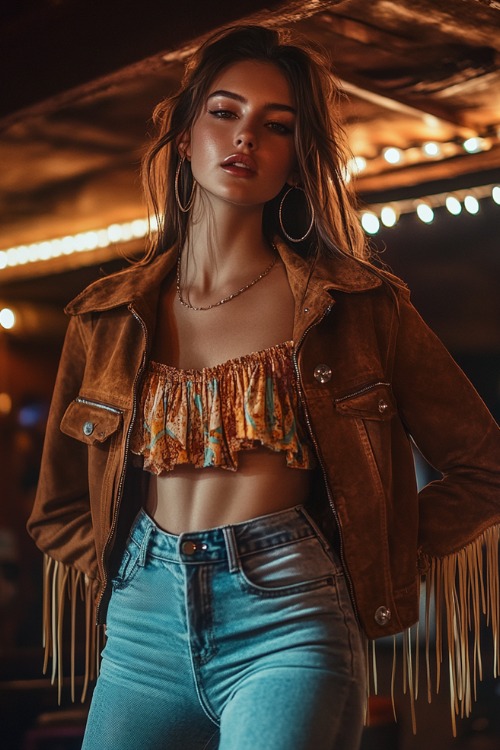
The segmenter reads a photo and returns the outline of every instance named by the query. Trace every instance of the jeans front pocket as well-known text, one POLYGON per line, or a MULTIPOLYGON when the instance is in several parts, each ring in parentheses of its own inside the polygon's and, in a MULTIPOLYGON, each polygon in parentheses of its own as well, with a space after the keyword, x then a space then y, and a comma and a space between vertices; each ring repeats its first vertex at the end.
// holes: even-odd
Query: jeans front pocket
POLYGON ((326 553, 322 544, 315 535, 242 555, 239 559, 239 574, 242 587, 261 596, 276 596, 302 592, 333 584, 340 571, 334 562, 326 553))
POLYGON ((140 566, 140 548, 135 541, 129 538, 123 554, 121 562, 118 570, 112 581, 112 586, 113 590, 117 590, 122 589, 132 581, 136 574, 140 566))

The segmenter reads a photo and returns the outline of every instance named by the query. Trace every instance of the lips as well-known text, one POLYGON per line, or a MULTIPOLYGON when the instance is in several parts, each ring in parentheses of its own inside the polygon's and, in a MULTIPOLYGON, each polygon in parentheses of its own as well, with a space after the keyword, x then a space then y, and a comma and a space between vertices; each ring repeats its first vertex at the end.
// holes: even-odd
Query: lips
POLYGON ((224 159, 221 165, 223 168, 240 169, 246 172, 256 173, 257 167, 255 162, 252 157, 245 154, 234 154, 224 159))

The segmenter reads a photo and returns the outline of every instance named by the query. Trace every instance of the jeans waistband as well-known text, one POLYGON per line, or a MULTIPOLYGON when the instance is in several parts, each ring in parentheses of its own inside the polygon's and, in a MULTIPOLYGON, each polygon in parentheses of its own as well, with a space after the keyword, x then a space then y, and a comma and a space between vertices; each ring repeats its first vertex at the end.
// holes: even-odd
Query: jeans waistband
POLYGON ((156 557, 187 563, 215 562, 223 560, 231 560, 236 550, 239 557, 264 549, 274 548, 312 536, 319 536, 316 525, 303 506, 299 505, 295 507, 235 524, 222 526, 194 532, 184 532, 178 536, 164 531, 158 527, 152 518, 141 508, 130 533, 130 539, 145 552, 156 557))

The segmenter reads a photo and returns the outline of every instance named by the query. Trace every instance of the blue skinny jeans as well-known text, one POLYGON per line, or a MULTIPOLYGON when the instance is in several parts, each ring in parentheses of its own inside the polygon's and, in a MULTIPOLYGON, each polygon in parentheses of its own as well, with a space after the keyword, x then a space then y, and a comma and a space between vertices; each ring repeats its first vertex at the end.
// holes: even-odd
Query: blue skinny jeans
POLYGON ((82 750, 314 750, 357 750, 360 744, 365 704, 364 648, 340 564, 302 505, 246 522, 177 536, 161 531, 144 511, 138 513, 113 588, 107 620, 107 641, 103 652, 101 671, 94 692, 82 750))

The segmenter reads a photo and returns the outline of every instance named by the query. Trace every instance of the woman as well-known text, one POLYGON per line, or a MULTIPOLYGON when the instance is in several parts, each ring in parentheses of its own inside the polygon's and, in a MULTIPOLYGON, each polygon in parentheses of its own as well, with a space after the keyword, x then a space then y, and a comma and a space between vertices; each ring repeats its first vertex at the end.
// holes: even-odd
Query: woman
MULTIPOLYGON (((200 49, 188 67, 180 92, 158 107, 159 135, 145 159, 146 184, 159 228, 144 259, 126 271, 97 281, 69 305, 70 322, 48 425, 39 489, 28 529, 46 555, 46 611, 54 668, 62 675, 60 633, 66 590, 74 603, 78 587, 86 593, 89 665, 99 646, 92 620, 107 626, 107 640, 87 726, 84 749, 180 748, 346 750, 358 747, 365 710, 364 640, 400 632, 418 620, 419 581, 422 571, 446 591, 449 623, 467 611, 466 595, 450 596, 457 564, 465 582, 477 580, 483 544, 487 547, 489 607, 498 612, 495 563, 500 515, 497 466, 498 430, 474 389, 412 307, 404 284, 371 265, 344 178, 346 154, 335 112, 335 85, 320 54, 261 27, 238 27, 218 33, 200 49), (417 495, 409 434, 443 477, 417 495)), ((460 653, 451 653, 452 665, 461 670, 460 653)), ((456 684, 470 678, 460 670, 456 684)))

